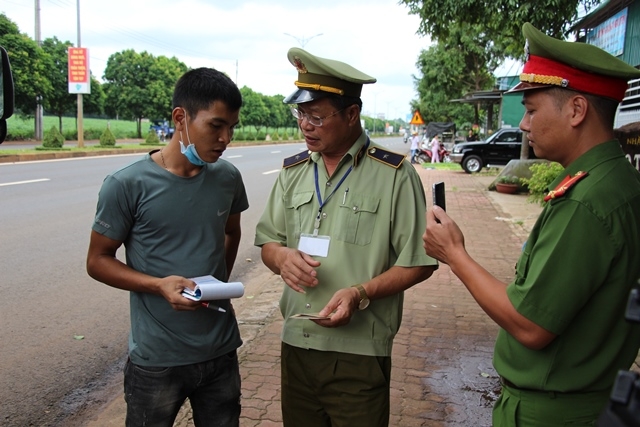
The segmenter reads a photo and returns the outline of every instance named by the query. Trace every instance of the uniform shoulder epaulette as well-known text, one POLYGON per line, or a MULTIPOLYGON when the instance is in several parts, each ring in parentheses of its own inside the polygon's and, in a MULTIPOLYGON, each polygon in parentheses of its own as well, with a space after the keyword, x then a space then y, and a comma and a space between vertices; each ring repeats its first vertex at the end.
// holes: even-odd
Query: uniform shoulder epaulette
POLYGON ((367 149, 367 155, 372 158, 378 161, 397 169, 403 162, 406 156, 401 154, 397 153, 378 147, 372 147, 367 149))
POLYGON ((545 197, 544 196, 544 201, 547 202, 550 200, 564 196, 565 193, 579 181, 588 175, 588 172, 580 171, 573 176, 567 175, 558 185, 554 190, 549 191, 545 197))
POLYGON ((304 162, 308 159, 310 155, 310 150, 306 150, 302 152, 284 159, 283 164, 283 169, 285 169, 299 164, 304 162))

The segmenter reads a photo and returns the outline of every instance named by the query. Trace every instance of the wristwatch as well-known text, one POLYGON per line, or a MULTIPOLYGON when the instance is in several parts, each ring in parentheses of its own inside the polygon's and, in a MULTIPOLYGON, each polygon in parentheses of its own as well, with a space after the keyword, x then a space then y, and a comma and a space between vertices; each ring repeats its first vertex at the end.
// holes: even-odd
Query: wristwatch
POLYGON ((370 300, 364 288, 361 284, 351 286, 356 288, 359 292, 359 298, 360 296, 358 307, 359 310, 364 310, 369 306, 370 302, 370 300))

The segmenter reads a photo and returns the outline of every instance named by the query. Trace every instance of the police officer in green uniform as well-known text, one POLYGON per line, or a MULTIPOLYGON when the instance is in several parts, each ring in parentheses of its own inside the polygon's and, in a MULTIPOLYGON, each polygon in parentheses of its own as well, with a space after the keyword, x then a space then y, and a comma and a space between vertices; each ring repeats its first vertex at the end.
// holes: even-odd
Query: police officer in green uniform
POLYGON ((560 163, 565 168, 546 197, 547 203, 532 231, 517 264, 514 280, 510 284, 501 283, 467 254, 460 229, 441 209, 434 207, 428 211, 426 232, 423 237, 427 253, 450 266, 486 313, 501 326, 494 352, 494 366, 501 377, 502 393, 493 410, 493 426, 592 426, 606 404, 618 370, 629 368, 637 355, 640 338, 639 328, 624 319, 626 301, 640 274, 640 175, 625 157, 612 131, 616 106, 623 99, 628 79, 640 77, 640 71, 592 45, 561 41, 547 36, 527 23, 523 28, 527 58, 519 83, 512 91, 522 91, 525 113, 519 127, 526 132, 537 157, 560 163))
POLYGON ((286 99, 304 137, 308 150, 286 159, 256 230, 255 244, 262 247, 262 261, 286 283, 279 306, 285 319, 282 334, 282 408, 284 425, 291 427, 387 426, 389 421, 389 393, 392 343, 402 318, 403 290, 430 277, 438 263, 423 252, 421 236, 424 229, 426 204, 424 191, 416 171, 402 155, 386 150, 369 139, 361 127, 360 115, 362 104, 360 97, 363 84, 374 83, 375 79, 342 62, 318 57, 298 48, 291 48, 287 58, 298 70, 297 90, 286 99))

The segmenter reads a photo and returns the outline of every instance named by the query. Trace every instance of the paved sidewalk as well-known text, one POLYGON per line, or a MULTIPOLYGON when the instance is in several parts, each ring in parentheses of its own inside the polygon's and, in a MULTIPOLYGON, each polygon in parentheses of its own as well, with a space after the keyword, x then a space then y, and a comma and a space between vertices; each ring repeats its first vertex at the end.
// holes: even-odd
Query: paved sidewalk
MULTIPOLYGON (((491 407, 499 391, 498 378, 491 364, 494 341, 498 328, 482 311, 445 264, 430 279, 406 291, 403 323, 394 345, 391 391, 391 426, 490 426, 491 407)), ((431 184, 442 180, 447 186, 447 212, 457 221, 465 235, 467 248, 471 255, 500 280, 510 281, 521 247, 540 208, 525 202, 526 196, 490 193, 484 190, 491 181, 491 177, 465 174, 461 171, 438 171, 417 167, 431 204, 431 184)), ((281 426, 279 365, 281 317, 276 305, 282 284, 279 278, 265 269, 259 287, 253 292, 248 289, 247 296, 237 311, 245 344, 239 351, 243 393, 241 427, 281 426)), ((124 422, 124 401, 120 395, 98 418, 89 421, 88 426, 121 426, 124 422)), ((193 426, 186 406, 175 425, 181 427, 193 426)))

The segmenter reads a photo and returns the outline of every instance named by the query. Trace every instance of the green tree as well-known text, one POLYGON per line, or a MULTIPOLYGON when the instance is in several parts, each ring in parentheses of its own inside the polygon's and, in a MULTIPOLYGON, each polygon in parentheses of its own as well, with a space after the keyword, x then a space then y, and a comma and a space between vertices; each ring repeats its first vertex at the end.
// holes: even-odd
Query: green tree
POLYGON ((280 95, 275 95, 271 96, 264 96, 263 101, 269 110, 270 113, 268 117, 266 125, 277 130, 292 125, 292 119, 296 119, 290 114, 289 106, 283 103, 284 96, 280 95))
POLYGON ((69 94, 68 75, 68 48, 74 45, 68 41, 63 42, 55 37, 48 38, 43 41, 42 48, 49 56, 52 66, 47 69, 47 76, 52 86, 52 91, 43 101, 43 106, 48 113, 58 117, 59 121, 59 131, 63 133, 62 124, 62 117, 75 111, 76 109, 77 95, 69 94))
POLYGON ((421 52, 416 65, 420 70, 423 77, 414 79, 419 96, 419 102, 413 104, 413 109, 418 109, 426 122, 435 121, 455 121, 458 126, 465 122, 479 123, 480 112, 478 104, 473 105, 449 101, 460 98, 469 92, 492 89, 495 79, 492 72, 497 68, 499 54, 497 46, 475 26, 453 23, 449 31, 449 35, 427 49, 421 52))
POLYGON ((4 14, 0 14, 0 43, 7 51, 12 66, 15 91, 15 107, 23 116, 33 117, 36 107, 36 97, 48 98, 52 90, 52 86, 47 76, 47 70, 53 66, 44 50, 25 34, 20 33, 17 25, 4 14))
MULTIPOLYGON (((93 74, 90 75, 90 86, 91 94, 83 94, 83 114, 102 115, 104 112, 104 108, 106 96, 102 87, 101 83, 97 80, 93 74)), ((74 110, 77 111, 77 96, 74 96, 75 100, 74 110)))
POLYGON ((170 58, 163 56, 158 56, 155 60, 149 71, 147 89, 149 97, 145 112, 145 117, 155 120, 164 119, 170 120, 171 116, 172 99, 174 87, 179 78, 188 70, 187 66, 174 57, 170 58))
POLYGON ((243 100, 243 106, 240 112, 240 121, 243 126, 253 126, 257 132, 268 123, 270 112, 264 101, 264 97, 246 86, 243 86, 240 90, 243 100))
POLYGON ((465 23, 482 29, 482 33, 495 43, 497 47, 503 51, 505 56, 516 58, 523 57, 523 42, 521 30, 523 22, 530 22, 536 27, 552 36, 562 38, 569 33, 570 26, 577 18, 580 7, 587 11, 600 4, 601 0, 437 0, 400 0, 400 4, 406 5, 411 13, 418 16, 422 19, 417 33, 430 36, 432 40, 448 39, 453 24, 465 23))
POLYGON ((187 67, 175 58, 156 57, 146 52, 138 53, 133 50, 124 50, 109 57, 104 74, 104 90, 106 95, 105 108, 107 114, 113 117, 125 117, 137 121, 137 137, 142 138, 141 122, 143 118, 159 119, 169 117, 171 112, 171 99, 174 86, 180 75, 187 71, 187 67))

